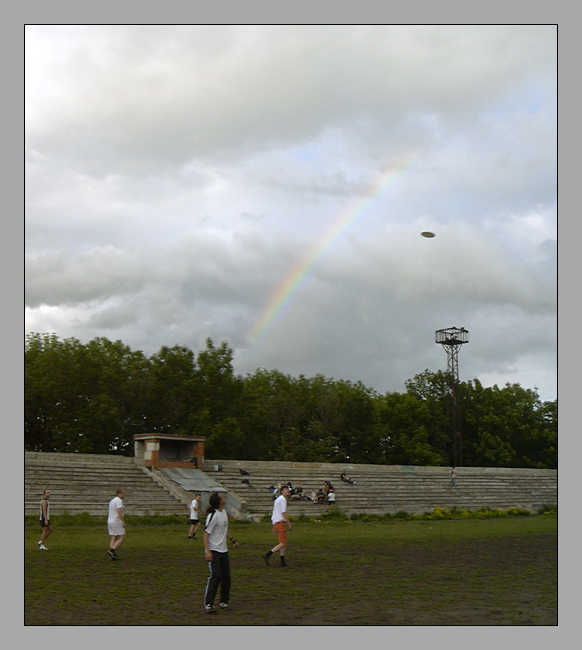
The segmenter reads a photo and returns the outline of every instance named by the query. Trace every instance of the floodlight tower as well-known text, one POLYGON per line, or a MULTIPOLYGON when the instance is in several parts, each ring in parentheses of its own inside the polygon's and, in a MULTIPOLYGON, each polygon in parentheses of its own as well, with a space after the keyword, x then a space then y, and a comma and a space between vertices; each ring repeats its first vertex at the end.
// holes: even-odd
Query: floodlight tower
POLYGON ((462 441, 460 429, 460 415, 459 392, 458 354, 461 345, 469 342, 468 331, 464 328, 452 327, 435 331, 435 342, 442 345, 447 353, 447 370, 450 382, 449 389, 450 424, 453 443, 453 466, 462 466, 462 441))

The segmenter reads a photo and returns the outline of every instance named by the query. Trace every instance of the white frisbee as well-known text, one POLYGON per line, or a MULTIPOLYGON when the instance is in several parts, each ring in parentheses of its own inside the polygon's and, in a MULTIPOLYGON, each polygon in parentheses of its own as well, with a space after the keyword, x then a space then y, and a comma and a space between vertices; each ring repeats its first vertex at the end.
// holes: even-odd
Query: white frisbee
POLYGON ((434 238, 436 234, 430 231, 424 231, 420 233, 422 234, 421 235, 426 238, 434 238))

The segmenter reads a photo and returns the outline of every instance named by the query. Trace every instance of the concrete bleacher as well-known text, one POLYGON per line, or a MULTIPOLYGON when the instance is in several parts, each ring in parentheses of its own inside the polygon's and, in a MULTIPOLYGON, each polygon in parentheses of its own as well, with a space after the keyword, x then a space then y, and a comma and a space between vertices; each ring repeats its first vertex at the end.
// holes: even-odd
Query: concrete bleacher
MULTIPOLYGON (((290 481, 295 486, 301 485, 309 497, 313 489, 323 488, 325 480, 332 481, 336 495, 336 506, 346 513, 395 514, 400 511, 411 513, 429 512, 436 508, 475 510, 485 507, 505 509, 516 506, 536 513, 543 505, 557 506, 557 470, 545 470, 504 468, 457 468, 457 480, 455 489, 450 484, 450 468, 442 467, 398 466, 218 460, 208 461, 208 466, 221 465, 218 479, 227 489, 235 492, 247 502, 249 513, 264 514, 271 511, 273 499, 267 486, 290 481), (340 476, 343 471, 355 481, 355 486, 341 481, 340 476), (248 472, 249 476, 241 475, 241 468, 248 472), (243 483, 246 478, 250 485, 243 483)), ((305 515, 313 517, 326 511, 325 505, 299 500, 289 499, 288 511, 291 516, 305 515)))
MULTIPOLYGON (((125 489, 124 505, 128 516, 179 514, 188 517, 188 506, 194 490, 202 492, 203 508, 209 491, 222 488, 227 496, 227 508, 233 516, 255 520, 272 511, 273 498, 267 486, 290 482, 296 486, 301 485, 307 494, 322 487, 327 479, 335 488, 337 507, 346 513, 394 514, 398 512, 419 513, 429 512, 437 508, 460 508, 469 510, 519 507, 536 513, 543 505, 557 506, 557 470, 545 470, 501 468, 457 468, 457 488, 451 487, 448 467, 397 466, 221 460, 207 460, 201 470, 190 470, 185 479, 183 470, 178 471, 179 479, 169 471, 149 470, 129 457, 99 455, 25 452, 25 515, 37 515, 42 492, 46 486, 51 490, 51 514, 75 514, 85 512, 93 516, 107 516, 107 506, 117 487, 125 489), (355 485, 342 482, 339 477, 343 470, 355 481, 355 485), (219 465, 223 471, 214 471, 219 465)), ((288 504, 289 516, 318 516, 326 511, 325 505, 291 498, 288 504)))
POLYGON ((110 455, 25 452, 25 515, 37 515, 43 490, 47 488, 51 491, 50 504, 50 515, 67 513, 72 515, 84 512, 92 516, 107 516, 109 501, 114 497, 118 486, 125 490, 124 507, 126 515, 156 515, 179 514, 187 516, 188 512, 185 506, 186 497, 181 499, 178 491, 169 489, 158 482, 148 470, 134 463, 132 458, 110 455))

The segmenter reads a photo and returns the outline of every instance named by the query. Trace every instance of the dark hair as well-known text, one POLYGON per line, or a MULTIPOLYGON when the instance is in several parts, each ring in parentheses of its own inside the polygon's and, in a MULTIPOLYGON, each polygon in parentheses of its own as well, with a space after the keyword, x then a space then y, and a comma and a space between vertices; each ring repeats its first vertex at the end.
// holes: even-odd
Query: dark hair
POLYGON ((209 505, 206 512, 211 513, 215 511, 219 508, 220 504, 220 493, 218 492, 214 492, 210 495, 209 500, 209 505))

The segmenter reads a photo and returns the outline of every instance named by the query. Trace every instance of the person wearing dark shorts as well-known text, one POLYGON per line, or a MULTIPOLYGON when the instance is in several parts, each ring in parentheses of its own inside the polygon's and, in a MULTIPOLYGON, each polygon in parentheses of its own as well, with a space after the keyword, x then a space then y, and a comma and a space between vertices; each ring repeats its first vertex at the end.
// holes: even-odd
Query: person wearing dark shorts
POLYGON ((196 532, 200 526, 199 515, 199 510, 201 495, 197 493, 191 503, 190 508, 190 528, 188 538, 188 540, 196 540, 196 532))
POLYGON ((45 488, 40 504, 40 515, 39 519, 42 531, 40 540, 38 543, 39 550, 49 551, 49 549, 44 544, 49 535, 52 533, 52 529, 49 517, 49 505, 50 491, 45 488))

